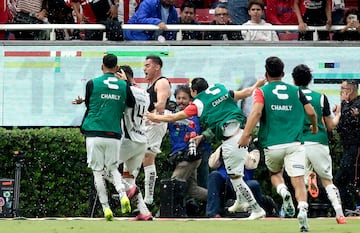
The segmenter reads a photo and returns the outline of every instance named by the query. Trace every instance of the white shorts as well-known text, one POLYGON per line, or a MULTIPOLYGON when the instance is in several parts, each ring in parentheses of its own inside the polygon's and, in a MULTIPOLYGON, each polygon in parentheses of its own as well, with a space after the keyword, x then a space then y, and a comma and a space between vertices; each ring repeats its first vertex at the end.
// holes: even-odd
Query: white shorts
POLYGON ((304 145, 292 144, 286 147, 274 149, 264 149, 265 159, 265 163, 267 167, 271 172, 276 173, 280 172, 284 168, 290 177, 303 176, 305 175, 305 150, 304 145))
POLYGON ((147 142, 146 149, 147 147, 147 152, 155 154, 157 154, 161 153, 161 150, 160 149, 163 138, 165 136, 167 129, 167 124, 166 122, 162 122, 157 124, 152 124, 148 125, 146 131, 147 142))
POLYGON ((135 179, 139 173, 145 153, 146 149, 146 144, 137 142, 131 140, 126 138, 122 138, 121 143, 119 157, 119 161, 120 163, 124 162, 125 165, 130 174, 134 176, 135 179))
POLYGON ((227 170, 228 175, 243 176, 245 162, 247 155, 248 152, 246 148, 239 148, 238 146, 238 142, 242 134, 243 130, 239 130, 235 135, 226 140, 222 142, 222 154, 226 170, 227 170))
POLYGON ((331 159, 329 147, 327 145, 317 144, 306 144, 305 142, 306 160, 306 171, 309 172, 313 170, 319 175, 319 177, 327 179, 332 180, 333 176, 332 175, 332 159, 331 159))
POLYGON ((118 168, 118 156, 120 152, 120 141, 119 139, 99 137, 87 137, 86 140, 87 159, 88 167, 95 171, 101 171, 105 169, 108 171, 112 171, 118 168))

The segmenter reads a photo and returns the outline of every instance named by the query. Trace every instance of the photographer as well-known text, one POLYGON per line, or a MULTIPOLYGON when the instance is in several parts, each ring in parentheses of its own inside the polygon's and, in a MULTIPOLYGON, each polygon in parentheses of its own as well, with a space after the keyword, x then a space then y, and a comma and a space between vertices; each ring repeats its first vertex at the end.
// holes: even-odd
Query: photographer
POLYGON ((347 40, 349 41, 360 40, 360 32, 359 15, 359 11, 356 9, 350 9, 345 13, 344 20, 346 24, 344 28, 339 31, 335 32, 333 36, 333 40, 342 41, 347 40))
MULTIPOLYGON (((186 180, 188 189, 187 192, 190 196, 198 200, 205 201, 207 200, 207 190, 197 185, 197 169, 201 162, 201 152, 192 147, 190 141, 193 142, 192 138, 199 134, 200 134, 200 123, 198 117, 192 117, 189 119, 168 124, 171 146, 171 153, 169 159, 170 163, 176 166, 171 178, 186 180)), ((190 88, 186 85, 179 85, 176 89, 174 94, 176 99, 176 103, 178 110, 183 110, 188 105, 191 100, 190 88)))

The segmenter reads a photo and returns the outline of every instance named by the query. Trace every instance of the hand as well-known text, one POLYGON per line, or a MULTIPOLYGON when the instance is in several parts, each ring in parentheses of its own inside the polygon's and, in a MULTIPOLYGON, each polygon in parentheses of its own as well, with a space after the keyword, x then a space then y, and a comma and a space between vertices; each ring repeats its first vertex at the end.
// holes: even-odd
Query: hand
POLYGON ((263 86, 266 82, 267 80, 264 78, 262 77, 258 79, 255 84, 255 87, 259 87, 263 86))
POLYGON ((353 117, 354 115, 354 117, 359 115, 359 109, 355 107, 353 107, 353 109, 352 107, 350 111, 352 115, 353 117))
POLYGON ((112 19, 113 19, 117 18, 118 14, 118 7, 115 5, 113 5, 113 7, 112 5, 107 13, 108 16, 112 19))
POLYGON ((342 113, 341 112, 341 105, 336 105, 332 108, 334 109, 332 110, 335 115, 342 113))
POLYGON ((47 15, 47 12, 44 8, 43 10, 37 13, 35 13, 35 17, 40 20, 44 20, 45 19, 47 15))
POLYGON ((84 102, 85 101, 82 97, 78 96, 77 98, 72 101, 72 104, 80 104, 84 102))
POLYGON ((247 135, 247 136, 243 134, 242 135, 238 142, 239 146, 237 147, 242 148, 247 148, 252 138, 252 136, 251 135, 247 135))
POLYGON ((313 125, 310 125, 310 130, 312 134, 317 134, 318 130, 318 129, 317 125, 316 127, 313 127, 313 125))
POLYGON ((194 139, 197 145, 199 145, 201 141, 204 137, 204 135, 198 135, 192 138, 193 139, 194 139))
POLYGON ((341 90, 340 95, 340 97, 341 101, 346 101, 347 103, 350 99, 350 92, 346 90, 341 90))
POLYGON ((151 120, 150 121, 159 123, 160 121, 157 120, 157 114, 155 113, 147 113, 146 115, 145 113, 145 118, 146 116, 147 120, 151 120))
POLYGON ((159 29, 164 31, 167 30, 167 27, 165 23, 163 22, 162 22, 158 24, 159 29))
POLYGON ((307 24, 303 22, 299 24, 298 28, 299 32, 304 33, 305 33, 307 28, 307 24))
POLYGON ((118 79, 126 81, 127 79, 127 77, 124 71, 122 70, 124 69, 120 69, 120 71, 116 72, 115 75, 118 79))

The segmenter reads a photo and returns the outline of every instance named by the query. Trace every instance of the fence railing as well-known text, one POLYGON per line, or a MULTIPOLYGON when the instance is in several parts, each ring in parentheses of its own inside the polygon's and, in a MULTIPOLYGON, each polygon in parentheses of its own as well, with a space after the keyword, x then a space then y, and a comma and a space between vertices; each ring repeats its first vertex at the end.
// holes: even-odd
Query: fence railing
MULTIPOLYGON (((218 31, 238 31, 242 30, 245 31, 249 30, 266 31, 298 31, 298 25, 277 25, 265 26, 243 25, 198 25, 176 24, 167 24, 167 30, 174 31, 218 31)), ((70 29, 89 30, 104 30, 107 28, 101 24, 0 24, 0 30, 8 31, 21 30, 51 30, 50 35, 50 40, 56 40, 55 30, 59 29, 72 30, 70 29)), ((154 25, 144 24, 123 24, 122 28, 126 30, 159 30, 158 26, 154 25)), ((325 26, 310 26, 306 29, 309 31, 313 31, 314 35, 314 41, 318 41, 317 31, 325 31, 327 30, 325 26)), ((345 25, 333 25, 329 31, 334 31, 342 29, 345 25)), ((103 32, 103 40, 107 40, 106 36, 106 32, 103 32)))

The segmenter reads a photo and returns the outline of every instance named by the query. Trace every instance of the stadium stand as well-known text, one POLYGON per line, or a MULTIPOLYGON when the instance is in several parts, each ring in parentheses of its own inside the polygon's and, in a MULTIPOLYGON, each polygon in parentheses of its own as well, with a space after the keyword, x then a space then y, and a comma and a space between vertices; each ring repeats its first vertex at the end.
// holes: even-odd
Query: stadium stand
POLYGON ((196 9, 196 20, 201 24, 210 24, 214 19, 214 9, 206 8, 202 8, 204 9, 196 9))

